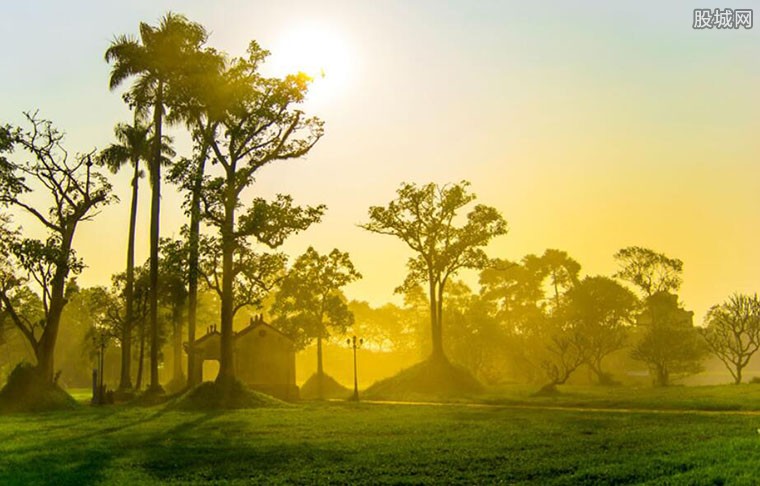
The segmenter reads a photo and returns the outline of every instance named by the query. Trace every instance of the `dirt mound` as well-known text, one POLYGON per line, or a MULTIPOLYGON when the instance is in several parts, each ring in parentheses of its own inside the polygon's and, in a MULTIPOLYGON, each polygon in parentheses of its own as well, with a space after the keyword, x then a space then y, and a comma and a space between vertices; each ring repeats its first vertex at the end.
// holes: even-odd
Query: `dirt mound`
POLYGON ((163 404, 180 395, 179 393, 173 395, 166 392, 163 388, 153 389, 150 388, 139 392, 136 392, 133 398, 128 403, 133 406, 150 407, 163 404))
POLYGON ((352 391, 342 385, 329 375, 323 373, 322 396, 319 396, 319 382, 318 374, 315 373, 301 386, 299 395, 301 399, 308 400, 321 399, 347 399, 352 395, 352 391))
POLYGON ((447 399, 470 396, 482 392, 483 388, 467 369, 452 364, 445 360, 435 360, 429 359, 402 371, 392 377, 376 382, 362 394, 362 398, 393 400, 416 400, 447 399))
POLYGON ((76 400, 56 384, 52 384, 45 380, 34 366, 28 363, 19 363, 10 374, 7 382, 0 392, 0 413, 23 412, 35 412, 77 409, 79 405, 76 400))
POLYGON ((184 410, 204 410, 237 409, 288 406, 285 403, 269 395, 253 391, 241 382, 235 381, 232 385, 223 386, 213 382, 204 382, 194 387, 178 397, 168 406, 173 409, 184 410))

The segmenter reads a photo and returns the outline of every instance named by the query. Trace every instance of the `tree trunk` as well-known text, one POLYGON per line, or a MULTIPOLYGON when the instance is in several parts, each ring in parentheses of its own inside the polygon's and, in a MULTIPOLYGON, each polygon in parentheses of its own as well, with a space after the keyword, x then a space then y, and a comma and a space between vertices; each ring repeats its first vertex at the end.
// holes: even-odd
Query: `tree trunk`
POLYGON ((669 385, 669 374, 666 366, 662 365, 655 365, 655 386, 664 387, 669 385))
POLYGON ((443 316, 444 288, 445 282, 438 282, 437 299, 437 310, 436 317, 438 332, 438 341, 437 346, 439 349, 439 360, 446 362, 447 360, 444 349, 443 342, 443 316))
POLYGON ((132 193, 128 239, 126 276, 125 291, 125 321, 123 325, 121 340, 121 369, 119 389, 123 391, 128 390, 132 388, 131 376, 131 343, 132 327, 134 320, 133 310, 134 290, 134 259, 136 224, 138 197, 139 169, 139 159, 133 160, 134 168, 134 173, 132 181, 132 193))
POLYGON ((50 383, 54 383, 54 360, 55 348, 62 312, 66 303, 65 294, 66 279, 69 271, 68 262, 75 226, 62 234, 61 253, 63 260, 59 260, 56 265, 56 270, 52 280, 51 286, 49 310, 46 317, 45 328, 36 347, 37 367, 43 378, 50 383))
POLYGON ((138 359, 138 365, 136 381, 135 387, 137 390, 141 390, 144 365, 145 334, 145 324, 143 321, 140 327, 140 343, 138 359))
POLYGON ((324 380, 323 359, 322 342, 322 338, 321 333, 317 338, 317 375, 318 397, 320 400, 324 398, 324 380))
MULTIPOLYGON (((190 350, 194 346, 197 316, 198 286, 199 274, 199 242, 200 220, 200 193, 202 186, 202 177, 205 170, 205 154, 202 155, 195 177, 190 212, 188 268, 188 306, 188 346, 190 350)), ((197 384, 195 354, 191 352, 188 355, 188 386, 197 384)))
POLYGON ((182 306, 174 306, 173 314, 173 320, 174 324, 173 328, 173 376, 172 380, 175 385, 186 382, 183 374, 182 361, 182 306))
POLYGON ((431 360, 437 361, 443 359, 442 336, 441 338, 440 329, 438 325, 438 311, 436 285, 432 276, 431 275, 429 283, 430 315, 431 313, 431 339, 432 349, 431 360))
POLYGON ((589 362, 589 367, 596 377, 597 384, 602 385, 607 385, 611 384, 611 377, 609 376, 603 371, 601 363, 603 361, 600 359, 594 359, 589 362))
POLYGON ((222 285, 221 308, 221 337, 220 368, 216 382, 222 385, 231 385, 235 380, 233 330, 233 305, 234 301, 233 286, 233 262, 235 242, 234 235, 234 212, 236 203, 234 189, 234 165, 229 172, 227 180, 227 188, 228 192, 225 203, 225 218, 222 230, 222 285))
POLYGON ((736 372, 734 384, 739 385, 737 384, 741 384, 742 380, 742 375, 743 367, 739 365, 738 365, 736 369, 736 372))
POLYGON ((163 102, 162 97, 163 85, 160 80, 157 89, 154 110, 154 143, 151 176, 152 190, 150 228, 150 279, 149 292, 151 342, 150 355, 150 392, 162 392, 159 381, 158 366, 159 342, 158 329, 158 275, 160 196, 160 176, 162 129, 162 118, 163 102))

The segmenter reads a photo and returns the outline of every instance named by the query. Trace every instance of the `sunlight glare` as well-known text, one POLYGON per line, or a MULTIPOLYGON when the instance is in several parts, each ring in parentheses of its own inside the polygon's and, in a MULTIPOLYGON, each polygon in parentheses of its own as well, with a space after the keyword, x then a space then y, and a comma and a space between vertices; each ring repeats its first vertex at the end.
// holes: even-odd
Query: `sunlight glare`
POLYGON ((274 75, 281 76, 298 72, 303 72, 314 78, 307 99, 311 103, 321 104, 332 100, 348 88, 356 67, 356 63, 347 39, 334 30, 324 25, 313 24, 304 24, 285 32, 271 47, 272 54, 267 63, 274 75))

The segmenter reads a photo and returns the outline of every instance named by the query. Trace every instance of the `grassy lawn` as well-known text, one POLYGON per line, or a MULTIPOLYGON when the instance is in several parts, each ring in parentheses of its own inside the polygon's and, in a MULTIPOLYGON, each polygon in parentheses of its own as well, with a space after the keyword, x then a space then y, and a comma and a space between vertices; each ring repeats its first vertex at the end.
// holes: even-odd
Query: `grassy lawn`
POLYGON ((760 476, 760 415, 710 414, 607 413, 466 406, 458 404, 436 406, 315 403, 280 408, 208 413, 180 412, 161 407, 85 407, 77 412, 0 416, 0 484, 115 484, 219 482, 223 483, 278 482, 321 483, 443 483, 452 482, 566 484, 588 483, 751 484, 760 476))
POLYGON ((473 401, 492 404, 536 406, 596 408, 633 409, 701 410, 728 411, 760 411, 760 385, 743 384, 739 385, 699 386, 673 386, 661 388, 641 387, 559 386, 559 395, 549 396, 533 396, 538 387, 525 385, 512 385, 495 388, 478 397, 473 397, 473 401))

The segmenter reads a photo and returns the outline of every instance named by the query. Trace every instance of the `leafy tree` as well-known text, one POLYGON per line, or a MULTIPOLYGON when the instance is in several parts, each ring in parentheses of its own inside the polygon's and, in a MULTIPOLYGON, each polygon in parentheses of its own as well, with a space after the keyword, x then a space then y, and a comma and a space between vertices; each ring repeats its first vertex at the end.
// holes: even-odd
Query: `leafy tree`
MULTIPOLYGON (((133 301, 134 285, 134 255, 137 211, 139 180, 142 176, 140 161, 150 161, 153 142, 150 133, 150 127, 141 124, 139 117, 136 111, 133 125, 119 124, 113 129, 118 142, 109 146, 99 154, 99 161, 110 169, 112 173, 117 173, 125 164, 131 164, 133 168, 132 186, 127 251, 127 261, 124 290, 125 302, 125 315, 124 322, 120 329, 122 334, 119 340, 121 345, 121 369, 119 390, 128 390, 132 388, 131 375, 131 328, 134 321, 133 301)), ((167 164, 170 158, 175 155, 169 144, 169 138, 164 136, 164 142, 162 146, 163 159, 162 163, 167 164)))
POLYGON ((304 100, 309 80, 305 74, 291 75, 281 78, 266 78, 259 73, 260 66, 269 53, 251 41, 247 57, 227 60, 221 72, 198 102, 196 109, 197 133, 202 134, 213 155, 213 161, 219 173, 205 175, 201 191, 202 215, 207 224, 218 229, 221 236, 221 340, 220 369, 217 382, 225 386, 235 380, 233 357, 233 318, 235 302, 234 261, 237 253, 247 239, 252 237, 272 249, 279 247, 290 235, 303 230, 321 219, 325 206, 303 208, 294 205, 291 196, 279 195, 271 202, 256 197, 238 219, 238 213, 243 207, 240 200, 241 192, 252 185, 258 170, 274 161, 298 158, 309 152, 323 134, 322 123, 318 118, 307 118, 296 106, 304 100))
POLYGON ((565 292, 578 283, 578 275, 582 266, 564 251, 553 249, 547 249, 541 257, 537 258, 529 255, 525 263, 528 267, 534 265, 539 267, 536 273, 548 277, 550 285, 554 292, 554 308, 559 310, 561 290, 565 292))
POLYGON ((620 266, 620 270, 614 276, 618 278, 630 282, 640 289, 645 297, 649 297, 659 292, 677 292, 682 282, 683 262, 678 259, 670 258, 665 255, 646 248, 633 246, 619 250, 614 256, 620 266))
POLYGON ((498 382, 503 376, 504 361, 503 357, 509 334, 496 317, 494 302, 483 298, 482 295, 474 294, 469 287, 460 281, 453 281, 447 288, 446 297, 444 326, 449 337, 446 342, 447 355, 454 361, 463 365, 481 379, 493 383, 498 382))
MULTIPOLYGON (((209 86, 213 86, 224 68, 225 64, 224 56, 211 49, 205 49, 193 56, 198 69, 181 80, 181 96, 177 96, 169 119, 175 122, 184 122, 191 134, 194 144, 192 157, 182 159, 175 163, 168 177, 171 182, 178 184, 186 196, 183 205, 189 220, 187 229, 188 255, 187 267, 188 275, 188 344, 192 347, 195 337, 198 314, 200 270, 200 231, 202 215, 201 201, 204 178, 210 153, 209 140, 213 138, 219 122, 204 118, 204 106, 208 105, 209 86)), ((198 374, 195 370, 195 356, 191 353, 188 357, 188 379, 190 385, 198 374)))
POLYGON ((350 333, 363 337, 365 345, 385 351, 407 353, 419 347, 417 336, 419 330, 417 315, 412 309, 400 307, 390 302, 379 307, 372 307, 368 302, 353 300, 347 303, 349 311, 354 315, 354 323, 351 327, 350 333))
POLYGON ((531 331, 535 323, 543 319, 544 307, 542 303, 544 296, 542 285, 545 275, 540 267, 534 264, 530 254, 520 263, 499 259, 495 259, 490 266, 481 271, 479 281, 483 298, 493 303, 495 307, 495 317, 507 328, 512 332, 523 334, 531 331))
POLYGON ((734 294, 726 301, 721 304, 711 307, 705 318, 706 327, 702 329, 702 334, 710 349, 724 364, 734 379, 734 384, 740 384, 742 380, 742 372, 760 346, 760 300, 757 295, 751 296, 739 294, 734 294))
POLYGON ((274 323, 288 334, 294 337, 299 347, 303 347, 315 338, 317 342, 317 363, 318 397, 322 399, 324 378, 322 344, 324 339, 328 339, 331 331, 341 334, 354 323, 354 318, 340 289, 361 277, 360 273, 356 271, 347 253, 334 249, 328 255, 320 255, 313 247, 309 247, 303 255, 299 256, 283 281, 272 306, 272 312, 276 317, 274 323))
POLYGON ((174 390, 182 388, 185 384, 185 379, 182 368, 182 341, 183 313, 187 299, 187 247, 184 241, 162 238, 160 244, 161 266, 159 276, 159 295, 164 304, 169 310, 171 316, 172 332, 173 370, 171 383, 174 390))
POLYGON ((655 386, 668 386, 673 376, 697 373, 701 370, 701 362, 707 350, 705 344, 700 335, 693 325, 693 312, 687 311, 680 306, 676 295, 661 291, 646 298, 643 311, 637 316, 637 325, 643 330, 643 336, 634 347, 631 355, 634 359, 645 362, 649 367, 655 386))
MULTIPOLYGON (((174 165, 169 176, 170 180, 178 184, 187 194, 184 204, 186 212, 189 216, 189 224, 185 230, 188 248, 187 263, 188 293, 188 344, 191 348, 195 341, 196 330, 198 317, 198 306, 201 274, 200 270, 201 252, 200 244, 201 240, 200 232, 201 218, 201 193, 206 164, 208 157, 208 146, 204 144, 202 150, 194 149, 194 159, 184 158, 174 165)), ((189 353, 188 358, 188 385, 196 385, 194 381, 198 375, 195 371, 196 364, 194 353, 189 353)))
POLYGON ((538 375, 544 375, 542 364, 546 350, 546 341, 543 332, 546 328, 547 306, 544 282, 546 278, 545 269, 540 263, 540 258, 529 254, 520 263, 497 259, 480 273, 481 298, 493 306, 493 316, 505 335, 504 348, 505 365, 521 378, 526 377, 530 381, 538 380, 538 375))
POLYGON ((469 183, 464 181, 457 184, 441 186, 432 183, 422 186, 404 182, 397 192, 397 198, 385 206, 374 206, 369 209, 369 223, 361 226, 372 232, 394 236, 400 239, 417 254, 406 262, 409 272, 403 287, 409 288, 423 283, 427 284, 430 312, 433 360, 446 361, 443 345, 443 302, 446 283, 463 268, 479 269, 485 267, 488 260, 483 248, 495 237, 507 233, 507 224, 497 210, 491 207, 478 204, 467 215, 463 226, 455 226, 456 217, 463 208, 475 200, 476 196, 468 192, 469 183))
POLYGON ((199 67, 195 61, 208 35, 201 25, 189 21, 182 15, 167 13, 156 27, 142 22, 139 27, 139 39, 123 36, 117 37, 105 53, 106 62, 113 63, 109 84, 113 90, 130 78, 136 78, 126 96, 128 102, 143 111, 153 108, 153 147, 149 170, 152 190, 151 201, 150 248, 150 293, 151 355, 151 391, 161 390, 158 374, 158 281, 160 189, 160 168, 162 159, 163 121, 165 108, 172 105, 172 96, 181 96, 181 89, 173 93, 170 88, 185 76, 192 75, 199 67))
POLYGON ((605 357, 625 346, 629 327, 634 321, 637 299, 633 293, 613 280, 606 277, 599 276, 585 278, 565 294, 566 303, 559 317, 579 335, 576 342, 585 358, 586 362, 595 374, 599 383, 611 383, 610 376, 602 370, 602 362, 605 357))
MULTIPOLYGON (((236 315, 238 311, 249 306, 261 309, 264 301, 269 295, 284 278, 287 256, 282 253, 255 252, 249 242, 243 240, 236 250, 231 271, 233 295, 232 308, 232 318, 236 315)), ((213 290, 221 301, 224 297, 224 288, 223 283, 224 275, 222 242, 220 238, 202 236, 200 245, 201 251, 200 271, 209 289, 213 290)))
POLYGON ((73 245, 74 237, 79 224, 92 218, 97 210, 115 199, 111 194, 111 186, 104 177, 92 169, 91 153, 70 157, 62 145, 63 135, 48 121, 27 113, 26 117, 31 126, 28 130, 6 126, 0 129, 3 148, 7 152, 17 147, 24 151, 31 159, 23 162, 14 162, 4 157, 0 158, 0 205, 21 209, 42 225, 49 235, 43 240, 6 234, 0 244, 0 301, 16 327, 21 331, 34 350, 38 370, 46 381, 52 383, 54 379, 54 353, 63 309, 67 302, 67 283, 70 277, 80 272, 84 265, 75 255, 73 245), (43 306, 44 319, 32 326, 21 317, 14 306, 14 293, 29 283, 38 287, 43 306), (46 209, 39 208, 42 195, 49 196, 50 206, 46 209))

